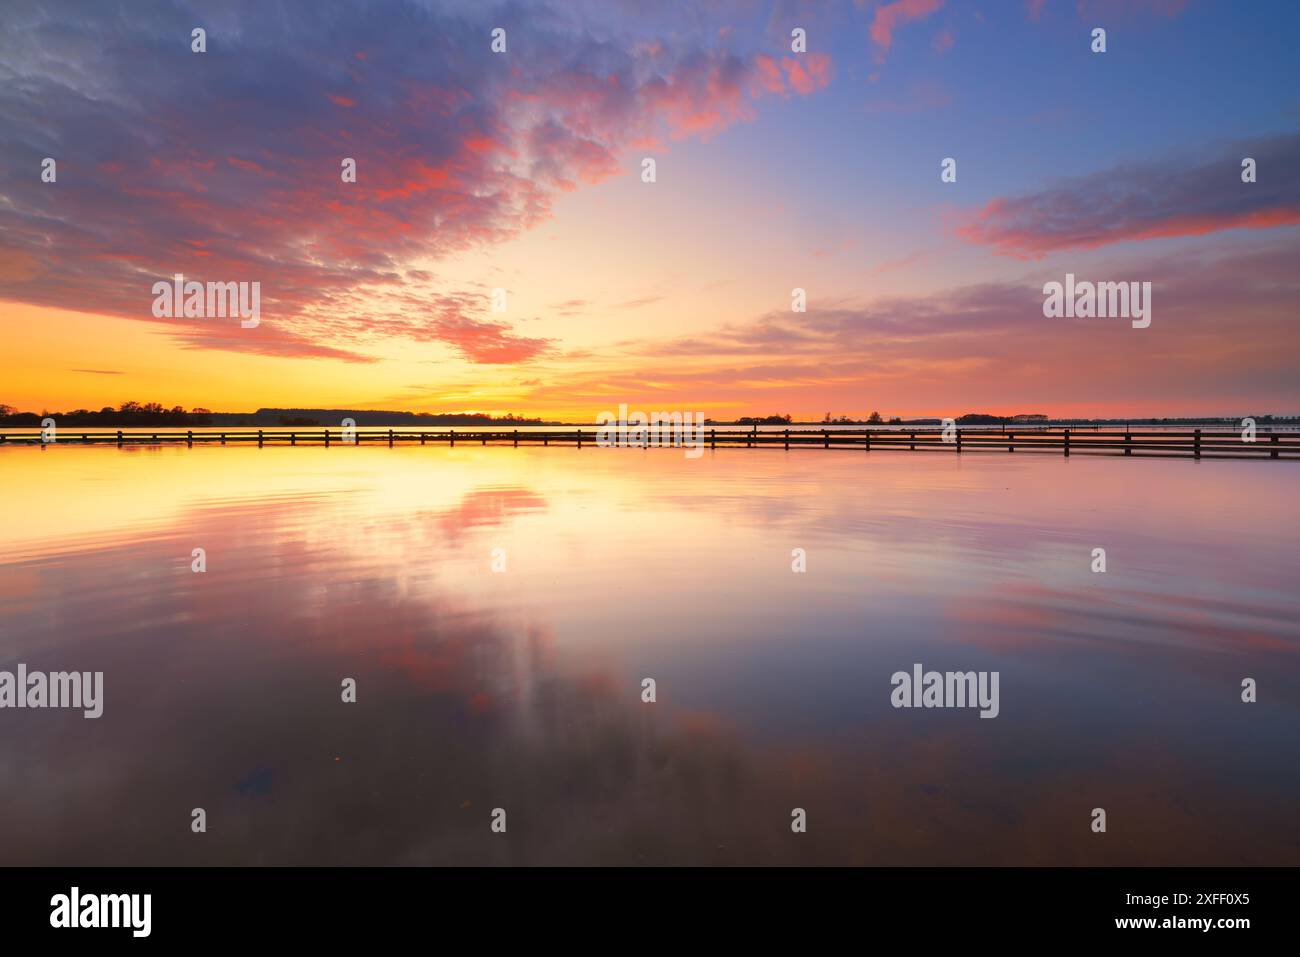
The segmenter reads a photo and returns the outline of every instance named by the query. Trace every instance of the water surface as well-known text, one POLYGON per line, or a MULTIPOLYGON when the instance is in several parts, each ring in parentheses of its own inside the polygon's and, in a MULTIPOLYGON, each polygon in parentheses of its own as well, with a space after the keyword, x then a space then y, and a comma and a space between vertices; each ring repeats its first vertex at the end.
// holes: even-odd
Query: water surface
POLYGON ((804 450, 720 450, 691 461, 678 450, 477 447, 19 447, 0 451, 0 669, 104 671, 104 717, 62 711, 0 710, 0 864, 572 863, 1197 864, 1299 863, 1300 618, 1297 477, 1293 463, 804 450), (973 709, 892 709, 890 675, 919 661, 926 669, 1000 672, 1000 716, 983 721, 973 709), (1259 703, 1241 703, 1242 678, 1258 680, 1259 703), (1107 834, 1089 830, 1093 807, 1107 809, 1107 834), (194 807, 207 810, 208 833, 190 833, 194 807), (790 833, 794 807, 807 810, 808 833, 790 833), (357 680, 358 702, 340 701, 342 679, 357 680), (496 807, 507 810, 507 834, 488 829, 496 807), (657 680, 657 702, 641 702, 642 678, 657 680), (1095 547, 1107 549, 1107 573, 1091 572, 1095 547), (794 548, 806 550, 807 573, 791 572, 794 548), (192 549, 206 550, 207 572, 191 571, 192 549))

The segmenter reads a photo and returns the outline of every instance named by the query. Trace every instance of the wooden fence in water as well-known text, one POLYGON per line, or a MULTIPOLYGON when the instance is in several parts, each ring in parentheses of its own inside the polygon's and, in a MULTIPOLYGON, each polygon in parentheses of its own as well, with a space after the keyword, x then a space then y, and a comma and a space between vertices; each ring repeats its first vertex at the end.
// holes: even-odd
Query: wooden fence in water
POLYGON ((688 447, 792 449, 815 448, 864 451, 1002 452, 1210 458, 1300 459, 1300 433, 1260 433, 1248 442, 1241 432, 1204 430, 1144 431, 1057 428, 996 431, 983 429, 861 430, 758 430, 705 428, 676 432, 667 428, 650 430, 648 439, 636 435, 611 442, 608 430, 594 428, 547 431, 486 429, 382 430, 358 431, 324 428, 284 427, 272 429, 79 431, 60 427, 52 441, 45 442, 41 431, 0 433, 0 447, 18 445, 214 445, 301 446, 429 444, 463 445, 556 446, 682 447, 684 434, 688 447))

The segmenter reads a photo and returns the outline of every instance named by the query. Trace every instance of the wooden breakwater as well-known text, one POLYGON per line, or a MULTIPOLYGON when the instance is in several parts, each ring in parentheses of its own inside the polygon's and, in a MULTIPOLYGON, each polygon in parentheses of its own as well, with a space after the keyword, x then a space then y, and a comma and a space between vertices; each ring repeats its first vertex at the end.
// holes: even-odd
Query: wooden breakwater
MULTIPOLYGON (((1300 459, 1300 433, 1260 433, 1248 442, 1240 432, 1201 430, 1156 431, 1080 430, 1049 428, 997 431, 988 429, 828 430, 798 429, 761 431, 730 428, 709 428, 687 431, 688 445, 698 448, 795 449, 817 448, 859 452, 895 451, 1039 453, 1206 458, 1300 459)), ((339 445, 477 445, 602 447, 682 447, 682 434, 668 429, 651 429, 648 437, 634 435, 610 443, 607 431, 595 428, 558 430, 446 429, 422 430, 400 429, 358 431, 324 428, 282 427, 273 429, 83 431, 59 429, 52 441, 45 441, 41 431, 0 433, 0 447, 26 445, 98 445, 123 446, 182 445, 332 446, 339 445)))

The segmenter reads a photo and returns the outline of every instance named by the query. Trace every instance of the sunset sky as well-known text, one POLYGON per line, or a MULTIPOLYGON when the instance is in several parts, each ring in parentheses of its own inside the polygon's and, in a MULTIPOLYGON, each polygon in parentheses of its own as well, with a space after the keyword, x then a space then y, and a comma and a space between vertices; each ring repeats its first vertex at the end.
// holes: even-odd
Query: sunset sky
POLYGON ((0 23, 0 402, 34 411, 117 405, 129 399, 237 412, 268 406, 509 412, 590 423, 604 409, 697 410, 709 415, 957 415, 967 412, 1126 415, 1300 413, 1300 101, 1300 3, 1191 0, 843 0, 553 1, 121 3, 4 1, 0 23), (152 285, 179 272, 193 280, 261 282, 261 325, 251 330, 230 319, 155 319, 152 285), (1152 321, 1044 319, 1042 286, 1071 272, 1081 279, 1152 282, 1152 321), (1107 29, 1107 53, 1090 52, 1092 28, 1107 29), (1241 182, 1242 157, 1257 160, 1258 182, 1241 182), (791 312, 792 288, 807 289, 807 313, 791 312), (341 182, 342 158, 356 158, 357 183, 341 182), (207 30, 207 53, 190 52, 193 28, 207 30), (807 53, 790 52, 793 28, 807 30, 807 53), (943 158, 957 159, 957 182, 940 182, 943 158), (642 158, 657 160, 657 182, 641 181, 642 158), (57 182, 41 182, 43 158, 57 160, 57 182), (490 310, 494 287, 508 290, 507 311, 490 310), (506 29, 507 52, 491 52, 493 28, 506 29))

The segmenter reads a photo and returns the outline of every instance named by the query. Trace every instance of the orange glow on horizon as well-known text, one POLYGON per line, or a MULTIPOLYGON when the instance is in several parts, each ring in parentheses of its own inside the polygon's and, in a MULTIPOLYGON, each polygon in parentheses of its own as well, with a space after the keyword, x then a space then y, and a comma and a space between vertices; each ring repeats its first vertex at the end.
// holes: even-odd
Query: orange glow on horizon
POLYGON ((620 404, 642 411, 698 411, 717 420, 788 413, 801 422, 821 422, 826 413, 863 420, 876 410, 886 419, 956 416, 972 412, 1006 416, 1029 413, 1079 418, 1260 414, 1292 412, 1282 402, 1262 409, 1257 401, 1241 400, 1241 406, 1194 397, 1136 399, 1130 394, 1107 395, 1094 401, 1059 401, 1066 384, 1086 390, 1086 371, 1066 370, 1047 378, 1029 373, 1019 382, 992 375, 977 362, 961 362, 918 355, 890 373, 856 379, 835 374, 819 356, 790 358, 790 376, 772 379, 753 372, 773 359, 727 355, 682 357, 629 355, 616 351, 501 365, 471 363, 438 344, 416 344, 365 364, 328 358, 277 356, 193 347, 179 342, 166 324, 8 303, 2 307, 11 330, 1 402, 32 413, 115 407, 128 400, 228 412, 252 412, 259 408, 335 408, 442 413, 480 412, 498 416, 509 414, 552 421, 591 423, 604 411, 616 413, 620 404))

